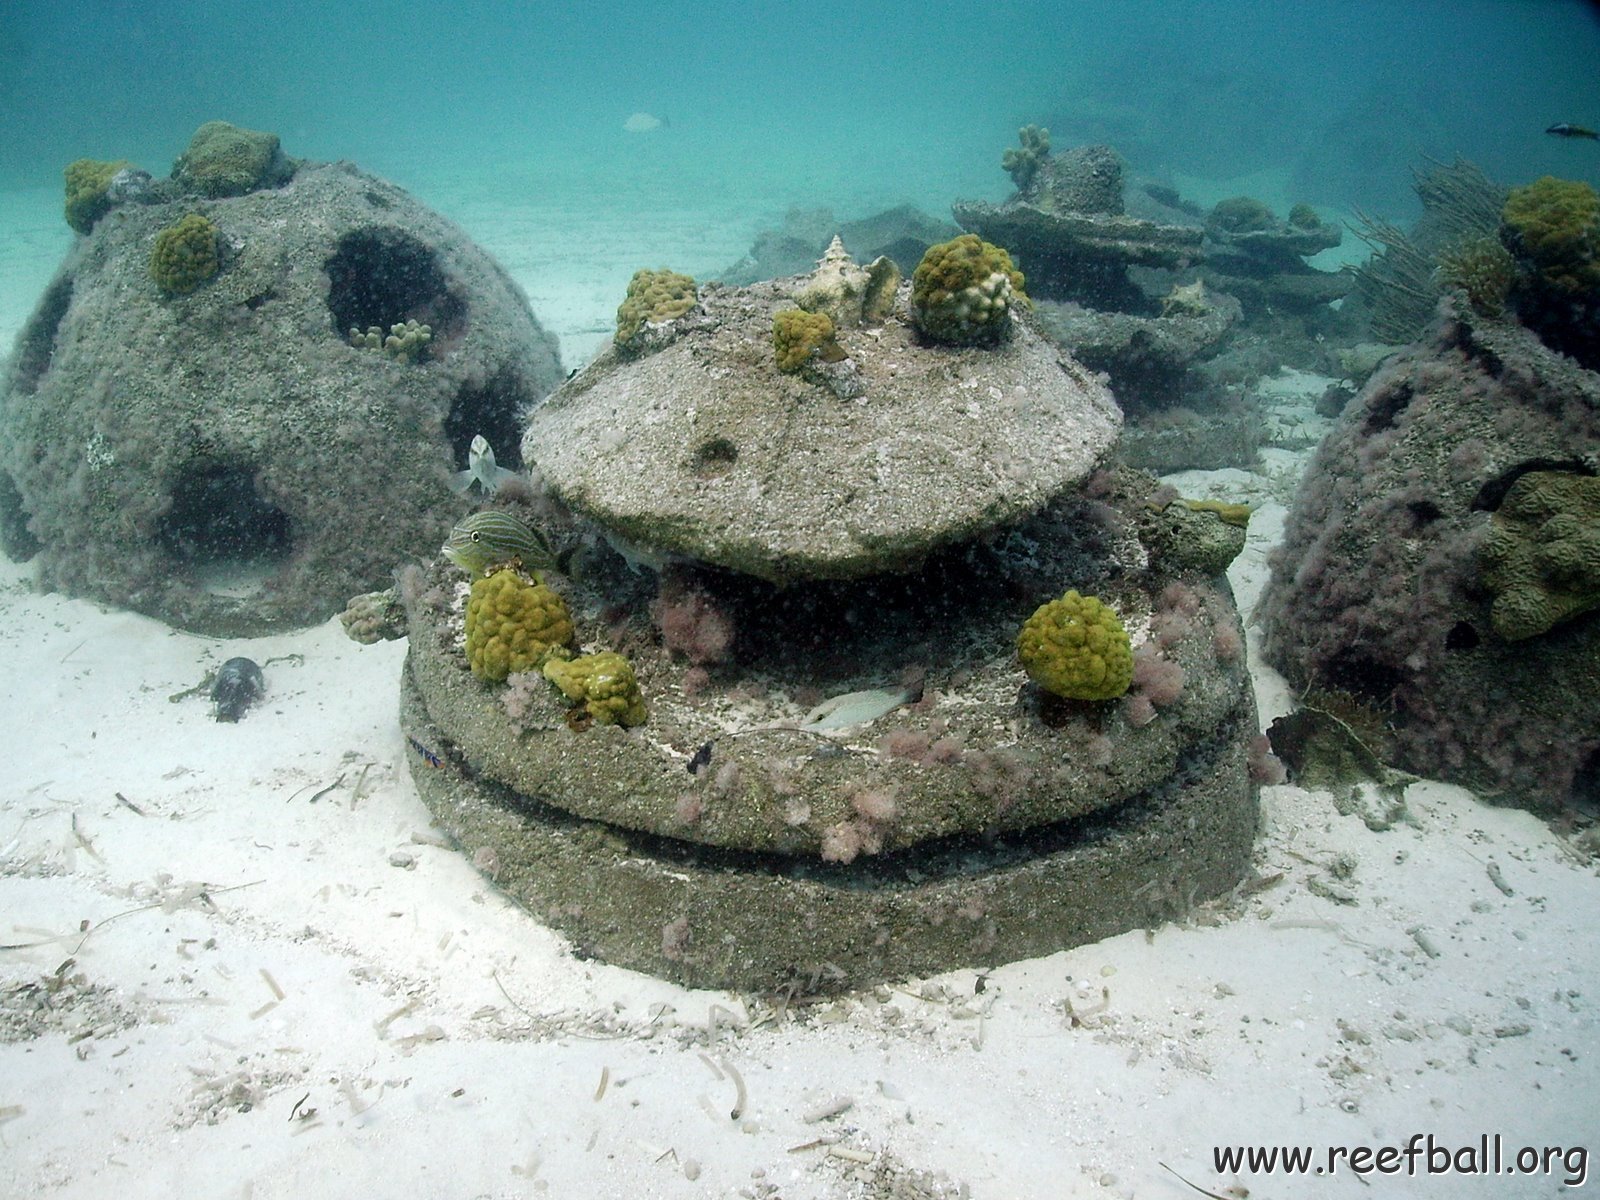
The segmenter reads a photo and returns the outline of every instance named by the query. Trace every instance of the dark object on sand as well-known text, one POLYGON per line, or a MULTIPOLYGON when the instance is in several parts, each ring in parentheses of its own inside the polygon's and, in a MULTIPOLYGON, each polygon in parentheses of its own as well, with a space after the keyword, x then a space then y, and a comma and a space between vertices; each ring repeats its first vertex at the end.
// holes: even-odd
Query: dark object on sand
POLYGON ((210 694, 216 707, 215 716, 218 721, 237 722, 244 713, 265 691, 264 675, 259 665, 249 658, 236 657, 226 661, 218 671, 210 694))

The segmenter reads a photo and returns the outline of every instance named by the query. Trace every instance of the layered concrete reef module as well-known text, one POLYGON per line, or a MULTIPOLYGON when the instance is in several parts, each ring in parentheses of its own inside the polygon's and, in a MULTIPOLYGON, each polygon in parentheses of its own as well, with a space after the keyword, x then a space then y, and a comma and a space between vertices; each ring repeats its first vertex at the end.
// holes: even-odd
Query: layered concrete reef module
POLYGON ((414 749, 412 771, 419 793, 438 821, 486 877, 571 940, 578 953, 697 987, 768 991, 827 991, 972 966, 980 968, 1050 953, 1181 917, 1193 904, 1235 887, 1248 866, 1256 808, 1241 748, 1255 728, 1242 712, 1217 732, 1224 754, 1192 773, 1182 789, 1130 800, 1114 812, 1016 836, 953 840, 898 859, 837 866, 785 856, 717 851, 685 841, 646 836, 580 817, 474 773, 431 720, 410 674, 402 680, 401 725, 414 744, 445 751, 434 766, 414 749))
POLYGON ((294 163, 243 195, 125 171, 110 203, 73 247, 19 337, 0 401, 0 545, 12 558, 35 560, 40 585, 139 611, 179 627, 221 636, 249 635, 326 620, 353 593, 384 584, 396 562, 430 552, 465 507, 445 484, 481 433, 515 466, 519 414, 561 380, 554 339, 540 329, 519 289, 461 230, 393 185, 345 163, 294 163))
POLYGON ((462 645, 467 580, 442 561, 410 575, 405 591, 409 645, 401 712, 418 789, 444 828, 487 876, 588 954, 697 986, 807 993, 1036 955, 1171 918, 1235 885, 1247 869, 1257 807, 1246 759, 1256 725, 1239 624, 1222 572, 1243 535, 1214 514, 1167 503, 1151 477, 1107 465, 1118 415, 1102 384, 1040 337, 1022 314, 995 345, 952 347, 927 342, 910 324, 906 286, 875 320, 836 306, 836 342, 812 370, 783 371, 774 355, 775 315, 818 293, 818 279, 807 275, 740 288, 706 287, 646 343, 607 350, 532 415, 524 447, 552 493, 538 503, 499 499, 496 506, 544 529, 571 574, 543 573, 571 611, 574 652, 626 655, 649 715, 631 727, 588 720, 532 670, 492 683, 472 672, 462 645), (1071 587, 1113 605, 1134 642, 1134 686, 1105 702, 1061 699, 1031 683, 1015 651, 1021 622, 1071 587), (727 636, 685 641, 684 622, 712 623, 727 636))

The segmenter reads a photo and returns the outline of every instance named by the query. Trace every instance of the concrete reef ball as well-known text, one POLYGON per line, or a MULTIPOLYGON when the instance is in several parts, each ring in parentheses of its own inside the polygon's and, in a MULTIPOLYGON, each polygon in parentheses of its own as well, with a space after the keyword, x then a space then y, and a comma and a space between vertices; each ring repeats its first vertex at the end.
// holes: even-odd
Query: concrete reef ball
MULTIPOLYGON (((448 485, 481 434, 510 469, 519 469, 519 416, 540 401, 562 378, 557 352, 511 279, 457 228, 397 187, 348 163, 298 164, 291 182, 213 198, 170 178, 111 200, 103 213, 82 191, 68 215, 83 228, 18 337, 0 389, 0 550, 35 564, 38 584, 144 613, 178 627, 218 636, 246 636, 323 621, 341 610, 350 596, 389 585, 395 563, 433 553, 466 504, 448 485), (379 354, 350 345, 348 332, 373 328, 390 331, 379 354)), ((86 189, 117 163, 73 172, 86 189)))
MULTIPOLYGON (((1043 953, 1165 918, 1236 885, 1247 866, 1257 807, 1246 754, 1258 728, 1237 615, 1222 574, 1156 522, 1157 480, 1114 464, 1119 412, 1100 379, 1040 335, 1029 311, 1007 312, 1008 336, 985 346, 934 344, 910 323, 911 284, 889 291, 879 259, 862 268, 835 242, 811 272, 737 287, 713 282, 637 350, 610 344, 530 413, 522 450, 545 482, 545 496, 495 496, 492 511, 526 569, 549 565, 584 653, 487 682, 463 654, 460 572, 480 569, 473 517, 399 586, 409 628, 401 711, 414 781, 442 829, 528 911, 567 935, 579 953, 698 986, 812 993, 1043 953), (773 334, 790 324, 831 331, 843 358, 829 362, 817 345, 793 372, 778 359, 773 334), (1030 683, 1024 662, 1055 691, 1097 702, 1063 702, 1030 683), (1040 606, 1037 646, 1017 631, 1040 606)), ((1195 522, 1243 535, 1218 514, 1167 504, 1195 522)))
POLYGON ((1342 694, 1380 714, 1397 768, 1467 786, 1486 798, 1544 809, 1587 808, 1600 794, 1600 638, 1600 482, 1580 450, 1600 445, 1600 374, 1553 350, 1517 321, 1486 319, 1459 295, 1445 297, 1442 320, 1428 339, 1391 359, 1348 406, 1319 449, 1290 512, 1259 610, 1266 658, 1297 689, 1342 694))

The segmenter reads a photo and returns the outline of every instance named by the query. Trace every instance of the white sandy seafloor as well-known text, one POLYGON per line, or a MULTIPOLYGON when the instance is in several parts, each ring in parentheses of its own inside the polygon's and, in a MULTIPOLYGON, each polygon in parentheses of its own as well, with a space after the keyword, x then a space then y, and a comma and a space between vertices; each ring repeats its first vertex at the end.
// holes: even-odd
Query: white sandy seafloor
MULTIPOLYGON (((439 834, 411 786, 395 709, 404 645, 355 646, 333 621, 293 635, 223 642, 175 632, 145 618, 32 591, 27 567, 0 563, 0 702, 8 741, 0 803, 0 1188, 3 1196, 144 1197, 1176 1197, 1197 1195, 1176 1176, 1226 1197, 1554 1197, 1582 1169, 1571 1149, 1598 1143, 1600 958, 1593 929, 1600 898, 1594 865, 1546 822, 1435 782, 1410 786, 1401 823, 1379 833, 1317 791, 1267 786, 1252 879, 1178 923, 978 974, 966 969, 799 1008, 678 986, 575 957, 566 943, 496 892, 439 834), (1415 1134, 1455 1151, 1499 1134, 1505 1166, 1522 1146, 1563 1148, 1546 1174, 1430 1178, 1339 1171, 1315 1180, 1213 1169, 1213 1145, 1402 1146, 1415 1134), (215 723, 203 698, 172 699, 236 653, 264 664, 271 694, 237 726, 215 723)), ((737 258, 754 227, 730 229, 703 213, 588 217, 582 202, 514 206, 426 192, 508 263, 574 365, 605 333, 627 275, 639 264, 704 271, 737 258)), ((1260 503, 1232 580, 1244 610, 1255 602, 1297 473, 1321 428, 1310 407, 1325 381, 1289 374, 1268 383, 1277 440, 1258 472, 1186 473, 1182 490, 1260 503)), ((56 195, 2 196, 0 335, 9 343, 66 245, 56 195)), ((1292 702, 1250 632, 1253 672, 1265 722, 1292 702)))

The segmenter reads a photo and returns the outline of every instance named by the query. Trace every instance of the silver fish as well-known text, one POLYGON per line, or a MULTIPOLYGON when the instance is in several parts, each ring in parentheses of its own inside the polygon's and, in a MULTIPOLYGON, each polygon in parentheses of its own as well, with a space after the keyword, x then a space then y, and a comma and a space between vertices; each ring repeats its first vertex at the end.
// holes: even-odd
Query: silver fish
POLYGON ((916 702, 921 697, 921 687, 900 689, 872 689, 853 692, 832 697, 814 708, 807 714, 799 726, 802 731, 826 734, 835 734, 867 724, 904 705, 916 702))
POLYGON ((493 494, 507 479, 516 477, 517 473, 498 466, 491 446, 482 435, 475 435, 470 444, 468 456, 468 469, 455 474, 450 481, 450 489, 457 493, 466 493, 476 482, 485 495, 493 494))

